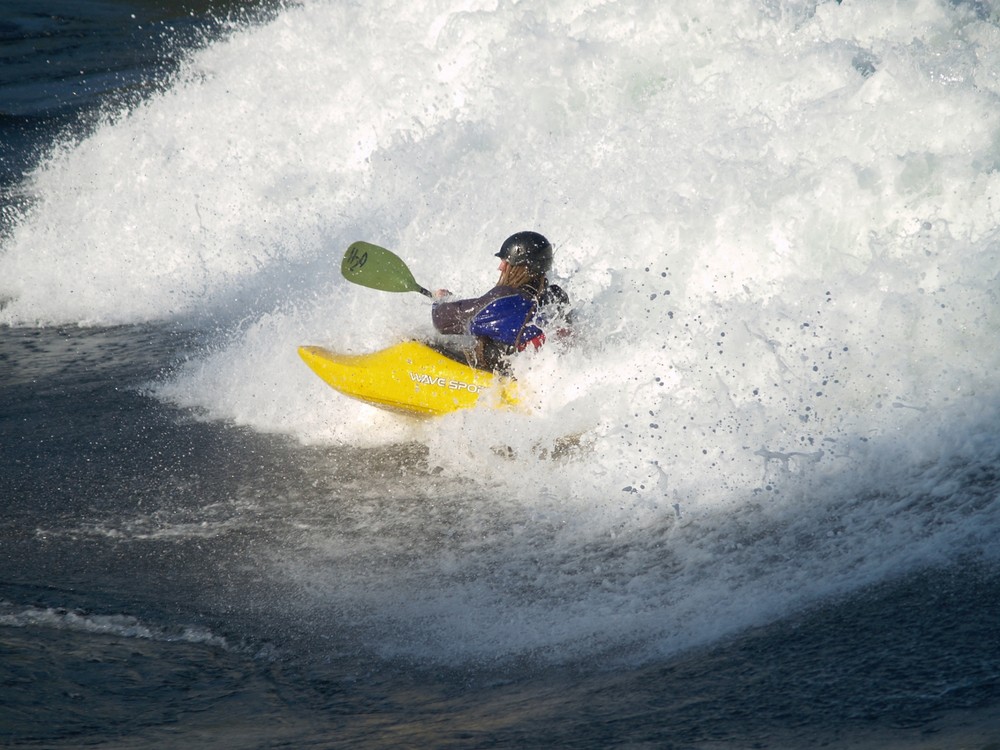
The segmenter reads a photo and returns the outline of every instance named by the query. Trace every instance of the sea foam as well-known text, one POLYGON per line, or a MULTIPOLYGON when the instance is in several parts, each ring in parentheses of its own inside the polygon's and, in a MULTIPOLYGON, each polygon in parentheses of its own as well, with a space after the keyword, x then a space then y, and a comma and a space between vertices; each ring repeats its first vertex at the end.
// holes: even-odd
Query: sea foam
MULTIPOLYGON (((618 593, 580 595, 578 620, 552 609, 566 640, 614 631, 615 601, 645 581, 627 625, 686 644, 719 626, 754 622, 798 599, 828 594, 913 566, 986 551, 982 530, 996 528, 995 513, 968 492, 946 492, 960 469, 994 461, 1000 239, 1000 27, 986 4, 928 0, 749 3, 734 9, 711 3, 462 2, 345 4, 307 0, 192 54, 172 86, 134 108, 116 112, 80 143, 56 146, 26 181, 36 201, 0 249, 0 321, 11 325, 110 324, 173 319, 218 331, 213 345, 155 394, 206 414, 314 443, 357 446, 416 441, 427 447, 429 466, 545 520, 512 553, 526 571, 535 544, 584 554, 587 541, 657 529, 678 556, 675 580, 648 581, 658 553, 644 541, 609 580, 618 593), (475 296, 495 282, 494 253, 508 233, 529 228, 544 232, 556 245, 555 279, 567 288, 577 308, 574 337, 517 360, 516 372, 529 396, 530 415, 477 410, 422 424, 402 420, 333 394, 297 360, 296 345, 314 343, 353 353, 432 333, 427 300, 350 286, 339 275, 339 260, 348 243, 360 238, 395 249, 423 284, 475 296), (656 624, 679 599, 690 634, 656 624), (723 515, 732 519, 706 534, 683 531, 723 515), (791 583, 787 564, 763 574, 767 560, 796 560, 791 583), (951 511, 934 511, 933 497, 951 497, 951 511)), ((477 600, 496 649, 514 648, 523 631, 501 625, 489 594, 438 581, 442 600, 424 599, 427 611, 440 612, 453 600, 477 600)), ((517 615, 539 624, 527 603, 517 615)))

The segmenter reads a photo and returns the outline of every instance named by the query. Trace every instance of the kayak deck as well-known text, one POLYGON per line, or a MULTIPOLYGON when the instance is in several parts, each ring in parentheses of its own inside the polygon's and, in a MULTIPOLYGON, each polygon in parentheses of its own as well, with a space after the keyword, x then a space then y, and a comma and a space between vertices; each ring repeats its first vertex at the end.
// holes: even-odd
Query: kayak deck
POLYGON ((421 342, 407 341, 373 353, 357 355, 340 354, 318 346, 303 346, 298 349, 299 354, 309 367, 326 383, 342 394, 390 411, 415 416, 439 416, 476 405, 484 393, 494 388, 500 388, 495 404, 502 407, 516 404, 515 384, 511 380, 498 377, 491 372, 476 369, 449 357, 421 342))

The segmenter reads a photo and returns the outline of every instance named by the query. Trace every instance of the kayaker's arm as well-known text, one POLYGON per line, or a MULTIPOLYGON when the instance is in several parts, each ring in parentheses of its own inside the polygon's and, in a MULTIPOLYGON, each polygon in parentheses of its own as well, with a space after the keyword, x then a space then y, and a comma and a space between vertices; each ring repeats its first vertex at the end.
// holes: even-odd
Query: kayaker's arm
POLYGON ((466 335, 470 333, 470 326, 477 314, 493 301, 499 298, 510 294, 513 290, 508 287, 497 287, 481 297, 450 301, 435 301, 432 307, 432 322, 438 331, 445 334, 460 335, 466 335))

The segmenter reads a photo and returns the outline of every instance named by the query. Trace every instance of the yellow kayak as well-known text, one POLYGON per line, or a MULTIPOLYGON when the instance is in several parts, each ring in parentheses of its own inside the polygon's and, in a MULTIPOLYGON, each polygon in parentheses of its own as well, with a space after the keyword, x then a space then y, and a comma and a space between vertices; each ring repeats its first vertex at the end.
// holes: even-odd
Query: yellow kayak
POLYGON ((305 362, 320 378, 340 393, 384 409, 414 416, 438 416, 476 405, 482 394, 499 387, 499 397, 492 401, 496 406, 507 407, 517 403, 514 382, 455 360, 420 342, 408 341, 371 354, 354 355, 340 354, 317 346, 302 346, 297 350, 305 362))

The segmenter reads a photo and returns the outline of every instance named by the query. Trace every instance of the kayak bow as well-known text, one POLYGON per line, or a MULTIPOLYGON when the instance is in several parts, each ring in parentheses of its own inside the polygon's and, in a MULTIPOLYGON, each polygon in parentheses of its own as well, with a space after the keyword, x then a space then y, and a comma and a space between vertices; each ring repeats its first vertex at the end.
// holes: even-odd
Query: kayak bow
POLYGON ((357 355, 340 354, 318 346, 302 346, 297 350, 305 362, 323 381, 342 394, 390 411, 415 416, 439 416, 476 405, 484 394, 499 388, 498 398, 489 399, 497 407, 510 407, 517 403, 516 386, 512 380, 499 377, 490 372, 473 368, 417 341, 407 341, 373 353, 357 355))

